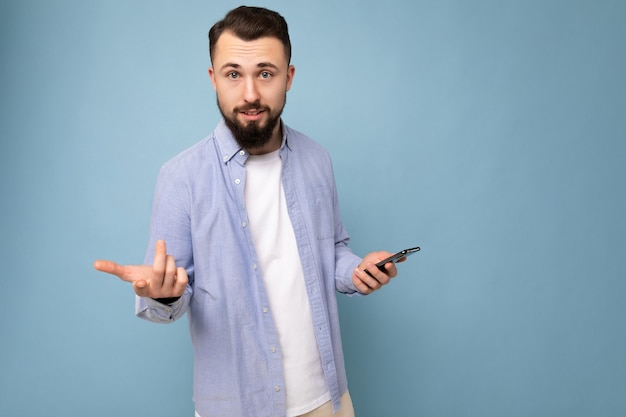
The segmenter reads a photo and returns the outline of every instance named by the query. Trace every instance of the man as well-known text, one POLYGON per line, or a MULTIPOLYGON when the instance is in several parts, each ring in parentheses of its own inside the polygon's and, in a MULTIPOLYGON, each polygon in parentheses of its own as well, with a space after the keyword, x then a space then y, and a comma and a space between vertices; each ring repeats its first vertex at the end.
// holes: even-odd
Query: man
POLYGON ((110 261, 96 261, 95 268, 132 283, 137 297, 137 315, 150 321, 168 323, 188 314, 194 354, 194 400, 197 416, 301 416, 354 415, 347 387, 335 293, 367 294, 388 283, 398 272, 392 262, 386 265, 386 274, 373 265, 391 254, 383 251, 370 253, 362 259, 353 254, 347 246, 349 238, 341 222, 331 162, 327 152, 309 138, 285 125, 280 118, 296 69, 290 64, 291 48, 286 21, 278 14, 264 8, 242 7, 232 10, 209 31, 211 64, 209 72, 223 119, 210 136, 168 162, 161 169, 154 196, 149 250, 144 265, 122 266, 110 261))

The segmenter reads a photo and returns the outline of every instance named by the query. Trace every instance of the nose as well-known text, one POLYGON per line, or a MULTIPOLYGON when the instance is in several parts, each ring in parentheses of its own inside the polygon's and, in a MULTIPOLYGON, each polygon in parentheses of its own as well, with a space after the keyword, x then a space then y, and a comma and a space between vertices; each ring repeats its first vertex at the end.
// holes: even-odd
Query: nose
POLYGON ((251 103, 255 102, 260 99, 258 89, 254 78, 248 78, 245 83, 244 97, 243 97, 246 102, 251 103))

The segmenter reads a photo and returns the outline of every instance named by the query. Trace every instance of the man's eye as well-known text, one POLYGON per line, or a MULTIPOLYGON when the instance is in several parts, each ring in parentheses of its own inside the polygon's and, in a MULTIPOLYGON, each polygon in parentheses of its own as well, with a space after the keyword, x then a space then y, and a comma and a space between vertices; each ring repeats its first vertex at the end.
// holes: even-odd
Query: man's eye
POLYGON ((240 75, 236 72, 231 72, 227 74, 227 77, 231 79, 237 79, 239 76, 240 75))
POLYGON ((262 79, 267 79, 271 77, 271 73, 266 71, 263 71, 260 75, 262 79))

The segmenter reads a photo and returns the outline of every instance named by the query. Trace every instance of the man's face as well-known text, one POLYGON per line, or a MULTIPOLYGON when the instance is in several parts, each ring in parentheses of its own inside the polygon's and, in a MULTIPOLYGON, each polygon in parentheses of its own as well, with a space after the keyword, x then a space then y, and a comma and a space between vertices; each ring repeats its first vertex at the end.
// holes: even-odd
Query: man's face
POLYGON ((277 38, 266 37, 251 41, 244 41, 227 31, 219 37, 213 55, 213 65, 208 71, 217 94, 218 105, 227 125, 231 130, 240 145, 253 153, 263 153, 278 149, 282 140, 279 121, 286 99, 286 92, 290 89, 295 69, 288 64, 283 45, 277 38))

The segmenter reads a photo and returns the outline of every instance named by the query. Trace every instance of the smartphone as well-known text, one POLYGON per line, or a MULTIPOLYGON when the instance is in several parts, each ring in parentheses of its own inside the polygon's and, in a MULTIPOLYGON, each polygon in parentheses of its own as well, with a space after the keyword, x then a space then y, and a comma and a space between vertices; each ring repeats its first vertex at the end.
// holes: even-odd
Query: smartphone
POLYGON ((420 251, 420 247, 415 247, 409 248, 396 253, 393 255, 375 264, 382 272, 386 272, 384 265, 389 262, 396 262, 400 259, 411 255, 420 251))

